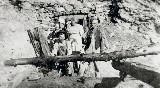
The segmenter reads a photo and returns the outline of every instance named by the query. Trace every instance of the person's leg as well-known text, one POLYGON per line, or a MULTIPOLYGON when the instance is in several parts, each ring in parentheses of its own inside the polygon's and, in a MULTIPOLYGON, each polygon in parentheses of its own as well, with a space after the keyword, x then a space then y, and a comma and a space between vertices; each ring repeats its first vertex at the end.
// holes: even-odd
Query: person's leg
POLYGON ((93 62, 90 62, 88 72, 88 76, 91 77, 95 77, 95 67, 93 62))
MULTIPOLYGON (((95 77, 100 77, 100 70, 99 65, 102 65, 98 63, 100 63, 100 61, 94 61, 93 64, 94 62, 95 72, 95 77)), ((100 48, 101 50, 100 46, 99 48, 94 50, 95 53, 100 53, 100 48)))
POLYGON ((85 72, 88 66, 88 62, 81 62, 80 64, 78 76, 82 77, 83 76, 85 75, 85 72))
POLYGON ((100 70, 99 66, 101 65, 100 62, 101 61, 96 61, 94 62, 95 66, 94 64, 95 68, 95 77, 100 77, 100 70))
POLYGON ((68 75, 70 76, 73 76, 74 73, 73 62, 68 62, 68 69, 67 67, 68 71, 68 75))
POLYGON ((76 60, 74 63, 73 61, 74 74, 75 72, 78 76, 78 69, 79 71, 78 65, 76 60))
POLYGON ((62 71, 61 70, 63 69, 59 69, 58 76, 61 77, 62 71))

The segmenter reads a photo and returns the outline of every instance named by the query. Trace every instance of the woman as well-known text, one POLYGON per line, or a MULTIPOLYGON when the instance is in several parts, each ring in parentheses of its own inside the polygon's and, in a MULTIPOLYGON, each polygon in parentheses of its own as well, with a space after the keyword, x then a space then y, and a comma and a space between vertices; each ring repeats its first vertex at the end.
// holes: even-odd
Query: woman
MULTIPOLYGON (((71 21, 71 26, 68 26, 68 31, 70 35, 70 38, 69 36, 71 43, 72 51, 78 51, 80 53, 84 53, 84 51, 82 47, 83 46, 82 42, 82 38, 84 31, 83 26, 79 24, 77 24, 75 18, 72 18, 71 21)), ((79 61, 74 63, 74 69, 76 74, 77 72, 79 76, 83 76, 84 75, 80 73, 83 73, 83 65, 82 67, 83 63, 79 61)))
POLYGON ((72 18, 71 21, 71 25, 68 29, 69 34, 70 32, 70 37, 72 44, 72 50, 75 51, 81 51, 82 49, 82 38, 84 31, 83 26, 79 24, 77 24, 75 18, 72 18))

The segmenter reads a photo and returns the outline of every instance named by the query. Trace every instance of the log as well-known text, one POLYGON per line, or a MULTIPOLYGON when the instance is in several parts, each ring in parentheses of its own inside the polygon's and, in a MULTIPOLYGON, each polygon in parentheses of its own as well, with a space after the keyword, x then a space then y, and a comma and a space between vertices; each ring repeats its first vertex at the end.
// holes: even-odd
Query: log
POLYGON ((64 16, 73 15, 88 15, 90 13, 88 12, 82 12, 82 10, 75 10, 77 11, 64 12, 58 12, 54 14, 54 17, 64 16))
POLYGON ((131 76, 136 78, 144 82, 149 84, 155 88, 160 88, 160 72, 158 68, 154 67, 147 66, 137 62, 136 64, 135 62, 133 63, 134 62, 124 61, 120 62, 114 61, 112 63, 113 68, 115 68, 115 69, 120 71, 120 73, 128 74, 131 75, 131 76))
POLYGON ((42 57, 28 58, 24 58, 16 59, 8 60, 4 62, 4 65, 9 66, 23 65, 28 64, 33 64, 44 63, 44 65, 46 61, 53 62, 61 62, 65 61, 68 62, 83 61, 89 62, 92 61, 105 61, 116 60, 120 60, 126 58, 132 58, 140 56, 152 55, 156 55, 160 52, 155 52, 141 53, 137 53, 133 50, 128 50, 124 51, 118 51, 109 53, 97 54, 99 53, 93 54, 81 54, 73 55, 57 56, 50 56, 42 57))

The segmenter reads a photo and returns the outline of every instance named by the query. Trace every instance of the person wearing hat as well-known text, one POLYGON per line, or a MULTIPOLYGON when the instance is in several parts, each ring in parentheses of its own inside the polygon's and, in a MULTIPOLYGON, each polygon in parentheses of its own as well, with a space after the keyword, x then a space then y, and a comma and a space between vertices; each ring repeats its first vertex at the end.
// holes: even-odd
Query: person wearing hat
MULTIPOLYGON (((57 32, 58 40, 57 38, 54 42, 54 48, 52 52, 52 54, 59 56, 70 55, 72 52, 71 46, 71 42, 65 37, 66 33, 67 32, 63 30, 59 30, 61 31, 57 32)), ((63 75, 69 76, 67 75, 72 76, 74 72, 73 67, 73 62, 60 62, 58 66, 59 74, 59 76, 65 76, 63 75)))
POLYGON ((54 32, 53 35, 54 33, 54 38, 58 38, 57 35, 58 32, 62 30, 65 31, 66 31, 65 27, 65 23, 64 19, 60 18, 59 17, 58 22, 55 23, 55 30, 52 32, 54 32))
POLYGON ((55 23, 55 29, 56 27, 55 33, 59 32, 60 30, 64 30, 65 26, 65 20, 63 18, 59 18, 58 20, 59 21, 55 23))

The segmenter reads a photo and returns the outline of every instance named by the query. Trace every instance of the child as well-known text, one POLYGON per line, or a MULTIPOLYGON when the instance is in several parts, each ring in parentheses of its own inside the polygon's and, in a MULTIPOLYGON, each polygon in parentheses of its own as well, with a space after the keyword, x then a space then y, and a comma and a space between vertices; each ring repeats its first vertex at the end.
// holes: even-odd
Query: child
MULTIPOLYGON (((66 36, 66 32, 62 30, 57 33, 58 37, 57 41, 56 39, 54 43, 54 48, 52 52, 52 54, 59 56, 70 55, 72 52, 71 46, 71 42, 67 39, 66 40, 65 34, 66 36)), ((62 76, 67 75, 65 76, 69 75, 72 76, 73 74, 73 63, 71 62, 66 63, 68 62, 60 62, 58 67, 59 71, 59 75, 62 76)))

